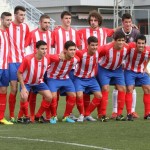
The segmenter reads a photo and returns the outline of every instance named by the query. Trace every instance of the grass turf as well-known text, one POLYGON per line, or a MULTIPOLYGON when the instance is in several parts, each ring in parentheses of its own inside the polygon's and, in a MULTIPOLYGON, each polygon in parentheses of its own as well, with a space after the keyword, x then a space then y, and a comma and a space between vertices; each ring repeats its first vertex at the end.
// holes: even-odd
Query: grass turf
MULTIPOLYGON (((110 120, 109 122, 92 122, 76 123, 72 124, 61 122, 62 117, 65 107, 65 100, 62 96, 59 102, 58 113, 59 122, 55 125, 48 124, 31 124, 25 125, 19 124, 11 125, 13 126, 0 125, 0 150, 26 150, 26 149, 30 150, 34 149, 39 150, 55 149, 56 150, 84 150, 99 149, 103 149, 110 150, 108 149, 127 150, 150 150, 150 143, 148 142, 149 136, 150 125, 150 121, 143 119, 143 111, 144 113, 143 104, 143 93, 141 88, 137 88, 137 105, 136 110, 140 116, 140 118, 135 120, 131 122, 127 121, 122 122, 118 122, 114 120, 110 120)), ((111 98, 111 94, 110 94, 108 110, 108 116, 110 116, 112 111, 111 98)), ((74 109, 74 114, 78 117, 78 113, 76 109, 74 109)), ((37 102, 38 107, 40 103, 40 97, 38 97, 37 102)), ((19 102, 17 102, 16 113, 17 114, 19 108, 18 107, 19 102)), ((96 110, 92 115, 96 118, 96 110)), ((8 108, 6 114, 6 118, 8 118, 8 108)), ((124 116, 126 113, 124 110, 124 116)), ((18 97, 18 101, 19 101, 19 95, 18 97)))

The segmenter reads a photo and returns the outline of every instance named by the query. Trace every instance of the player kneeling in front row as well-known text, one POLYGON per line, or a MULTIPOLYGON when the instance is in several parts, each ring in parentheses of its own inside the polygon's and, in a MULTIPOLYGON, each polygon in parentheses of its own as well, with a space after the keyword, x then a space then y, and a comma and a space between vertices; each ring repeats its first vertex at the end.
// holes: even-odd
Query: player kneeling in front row
POLYGON ((19 81, 21 85, 21 89, 20 96, 21 97, 20 104, 20 110, 18 116, 18 122, 21 123, 29 123, 30 121, 30 119, 28 113, 28 97, 30 89, 33 88, 33 90, 35 90, 44 97, 44 98, 38 111, 36 115, 36 118, 40 118, 45 110, 49 107, 52 97, 51 93, 47 85, 43 82, 43 78, 48 66, 50 63, 50 57, 48 57, 46 56, 47 48, 47 43, 46 43, 43 41, 38 41, 36 44, 36 50, 37 50, 35 54, 32 54, 25 57, 18 70, 18 73, 17 73, 19 81), (26 117, 22 118, 23 114, 26 117))
POLYGON ((50 109, 51 109, 51 113, 52 117, 51 116, 50 123, 52 124, 56 124, 57 122, 57 117, 56 119, 57 112, 56 114, 57 106, 57 91, 62 89, 67 95, 66 107, 64 115, 62 121, 65 122, 73 123, 76 122, 69 117, 70 113, 71 113, 76 101, 76 95, 74 85, 72 81, 69 77, 69 72, 73 69, 80 59, 76 56, 75 57, 76 48, 76 44, 72 41, 67 41, 64 46, 64 53, 62 53, 62 59, 60 59, 58 54, 54 55, 55 56, 58 58, 52 61, 51 62, 50 66, 47 71, 47 84, 49 88, 52 93, 52 101, 50 109))

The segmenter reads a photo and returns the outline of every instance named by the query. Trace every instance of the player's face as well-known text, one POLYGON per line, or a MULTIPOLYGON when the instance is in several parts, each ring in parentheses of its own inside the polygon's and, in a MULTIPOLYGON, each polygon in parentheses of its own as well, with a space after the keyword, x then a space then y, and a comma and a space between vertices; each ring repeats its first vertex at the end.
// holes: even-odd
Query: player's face
POLYGON ((97 51, 98 47, 98 43, 92 42, 88 45, 88 52, 89 54, 93 54, 97 51))
POLYGON ((1 20, 2 25, 6 28, 8 28, 9 27, 12 20, 12 16, 5 16, 4 19, 1 20))
POLYGON ((37 53, 39 57, 44 57, 47 53, 47 45, 42 45, 37 49, 37 53))
POLYGON ((18 11, 16 15, 15 13, 15 20, 19 23, 23 23, 25 19, 25 13, 27 12, 19 10, 18 11))
POLYGON ((64 15, 63 19, 62 17, 62 25, 66 27, 69 27, 71 24, 71 16, 67 15, 64 15))
POLYGON ((91 28, 96 29, 99 27, 98 19, 96 19, 96 18, 91 16, 90 20, 90 24, 91 28))
POLYGON ((123 48, 123 46, 125 43, 125 39, 124 38, 120 38, 115 41, 115 46, 114 44, 115 48, 115 49, 119 50, 123 48))
POLYGON ((46 31, 49 30, 50 26, 50 19, 46 18, 42 19, 40 23, 40 27, 42 31, 46 31))
POLYGON ((143 52, 146 44, 145 41, 145 40, 138 39, 136 44, 138 52, 143 52))
POLYGON ((132 26, 132 19, 124 19, 122 22, 123 27, 125 31, 130 31, 132 26))
POLYGON ((65 50, 67 58, 73 58, 75 55, 76 47, 75 46, 71 46, 66 50, 65 50))

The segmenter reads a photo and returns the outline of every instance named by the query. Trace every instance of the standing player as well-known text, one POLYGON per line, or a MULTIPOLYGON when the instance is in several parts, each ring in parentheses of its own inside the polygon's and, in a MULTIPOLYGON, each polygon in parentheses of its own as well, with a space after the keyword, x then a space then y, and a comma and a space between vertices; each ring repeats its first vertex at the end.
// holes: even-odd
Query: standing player
MULTIPOLYGON (((26 56, 29 53, 35 53, 36 49, 36 42, 39 42, 37 41, 42 40, 46 42, 47 44, 47 54, 50 54, 51 52, 51 31, 49 30, 50 28, 50 17, 48 15, 44 14, 45 15, 41 15, 39 22, 39 28, 35 29, 36 30, 31 31, 28 39, 26 42, 26 46, 30 46, 26 49, 26 56), (30 50, 29 52, 27 51, 30 50)), ((31 91, 29 95, 30 114, 30 118, 33 123, 34 120, 36 101, 36 94, 31 91)), ((49 119, 50 119, 50 113, 46 111, 46 118, 49 119)))
POLYGON ((76 54, 81 60, 77 65, 75 69, 74 75, 75 75, 74 83, 77 95, 77 102, 76 102, 78 110, 80 114, 80 115, 77 121, 79 122, 83 122, 84 121, 84 117, 85 115, 85 120, 92 121, 97 121, 91 115, 92 111, 97 107, 101 100, 102 94, 101 94, 99 85, 95 77, 96 73, 96 69, 98 62, 99 57, 98 46, 98 39, 94 36, 92 36, 88 38, 88 48, 81 51, 77 51, 76 54), (92 92, 94 95, 94 97, 92 101, 88 106, 84 114, 83 97, 83 92, 87 92, 86 91, 92 92))
POLYGON ((11 13, 7 12, 3 12, 1 15, 1 19, 0 34, 0 65, 0 122, 1 124, 10 125, 14 123, 12 123, 7 121, 4 117, 6 106, 7 92, 7 88, 9 84, 9 78, 8 61, 8 53, 10 48, 8 35, 6 29, 9 28, 10 24, 12 20, 12 16, 11 13))
POLYGON ((144 119, 150 119, 150 79, 148 74, 146 72, 145 74, 145 69, 150 59, 150 49, 147 45, 146 47, 146 37, 143 35, 139 35, 136 39, 136 43, 133 43, 129 44, 130 48, 130 52, 127 57, 126 61, 125 72, 125 80, 127 88, 126 99, 127 118, 127 120, 131 121, 133 120, 132 109, 131 111, 132 105, 132 93, 136 85, 141 86, 144 92, 143 100, 144 104, 144 108, 145 112, 144 115, 144 119))
MULTIPOLYGON (((122 20, 122 25, 123 27, 118 29, 117 31, 119 31, 125 34, 125 42, 128 43, 133 42, 137 39, 136 38, 139 34, 139 30, 133 27, 132 26, 132 16, 130 14, 126 13, 124 15, 123 13, 122 20)), ((117 115, 117 98, 118 92, 115 88, 113 91, 112 98, 113 108, 113 112, 111 116, 111 118, 115 118, 117 115)), ((136 90, 134 89, 133 93, 132 110, 132 114, 134 118, 138 118, 139 117, 137 113, 135 112, 136 102, 136 90)))
MULTIPOLYGON (((114 31, 114 29, 112 29, 101 27, 102 23, 102 18, 101 14, 94 10, 95 11, 91 11, 88 18, 88 22, 90 26, 91 27, 81 29, 80 31, 79 29, 79 34, 81 39, 82 45, 82 49, 88 48, 87 47, 88 45, 87 40, 90 36, 94 36, 97 37, 98 41, 98 47, 103 45, 107 43, 106 42, 107 37, 111 37, 113 35, 114 31)), ((84 94, 84 110, 85 108, 85 111, 88 106, 90 102, 90 96, 88 94, 84 94)))
MULTIPOLYGON (((52 46, 55 47, 55 54, 59 54, 63 51, 65 42, 69 41, 69 40, 73 41, 76 45, 78 49, 81 49, 81 44, 80 39, 78 33, 75 29, 71 28, 71 17, 72 17, 71 13, 67 11, 63 11, 61 14, 61 20, 62 24, 61 27, 60 27, 56 29, 52 32, 52 46)), ((73 72, 74 68, 70 73, 70 78, 73 79, 73 72)), ((50 107, 53 107, 53 103, 52 103, 50 107)), ((73 114, 73 119, 76 119, 73 114)), ((67 97, 66 98, 67 100, 67 97)))
POLYGON ((118 91, 118 98, 117 96, 118 104, 118 110, 116 120, 120 120, 121 121, 126 119, 122 116, 122 115, 125 99, 125 88, 124 73, 121 65, 126 56, 128 52, 128 47, 125 43, 125 36, 123 33, 119 32, 115 32, 114 35, 114 42, 111 43, 103 46, 99 49, 101 50, 100 55, 101 61, 99 61, 98 76, 99 81, 101 86, 102 86, 102 99, 100 107, 99 105, 100 109, 98 110, 101 110, 99 114, 98 114, 101 121, 103 122, 107 121, 106 112, 107 105, 108 103, 109 87, 110 81, 113 80, 113 82, 115 85, 118 91))
POLYGON ((50 123, 55 124, 56 124, 57 118, 56 119, 57 101, 57 92, 59 89, 60 91, 62 87, 63 89, 67 95, 66 108, 64 115, 64 117, 62 121, 72 123, 76 122, 69 117, 70 113, 71 113, 76 101, 76 95, 74 85, 72 81, 69 77, 69 73, 74 66, 78 63, 79 59, 79 58, 75 56, 76 44, 72 41, 67 41, 64 46, 64 58, 63 60, 59 59, 59 56, 57 53, 56 55, 58 58, 58 59, 53 62, 52 61, 49 68, 47 71, 47 83, 49 88, 52 93, 53 98, 52 101, 53 107, 49 108, 51 109, 52 118, 50 119, 50 123))
POLYGON ((43 80, 45 72, 46 72, 47 68, 50 63, 50 58, 46 56, 47 52, 47 43, 43 41, 38 41, 36 44, 36 53, 31 54, 24 58, 18 70, 18 78, 21 85, 21 90, 20 94, 21 98, 20 103, 20 110, 18 116, 18 122, 23 123, 29 123, 30 121, 28 113, 28 95, 31 88, 34 90, 38 91, 44 98, 38 111, 36 115, 36 118, 40 118, 45 110, 49 107, 52 96, 50 91, 46 84, 45 84, 43 80), (25 117, 22 121, 22 114, 26 116, 25 117))
POLYGON ((9 98, 9 103, 10 121, 12 122, 16 122, 15 118, 14 117, 14 111, 16 102, 17 86, 18 88, 17 79, 17 73, 18 67, 19 67, 21 62, 24 57, 24 53, 25 39, 26 41, 28 34, 29 36, 29 29, 27 25, 28 24, 22 23, 24 22, 26 9, 22 6, 16 6, 14 10, 14 20, 11 24, 8 30, 9 37, 10 43, 9 61, 9 66, 10 84, 11 88, 9 98))

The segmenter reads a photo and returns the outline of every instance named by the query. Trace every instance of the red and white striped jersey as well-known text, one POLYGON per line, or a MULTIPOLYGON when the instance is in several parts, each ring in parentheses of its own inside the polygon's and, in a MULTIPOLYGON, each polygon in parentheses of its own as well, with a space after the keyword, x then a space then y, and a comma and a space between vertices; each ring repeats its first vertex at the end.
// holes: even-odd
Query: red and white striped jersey
POLYGON ((114 70, 120 67, 125 59, 129 51, 128 46, 129 45, 124 45, 122 49, 120 50, 118 50, 114 49, 114 42, 112 42, 108 44, 100 47, 100 54, 99 65, 107 69, 114 70))
POLYGON ((71 40, 76 43, 77 47, 81 45, 80 43, 80 39, 78 33, 75 29, 70 28, 70 29, 69 31, 62 28, 63 27, 58 27, 60 28, 54 30, 52 33, 52 44, 55 48, 55 54, 60 54, 64 49, 64 43, 67 41, 71 40))
POLYGON ((47 44, 47 54, 50 54, 51 52, 51 31, 49 30, 44 32, 40 31, 38 28, 30 32, 29 37, 26 42, 25 47, 30 46, 31 52, 28 53, 35 53, 36 51, 36 42, 39 42, 37 41, 42 40, 46 42, 47 44))
POLYGON ((43 82, 43 78, 48 66, 50 63, 50 57, 48 57, 48 55, 44 57, 40 60, 37 60, 36 56, 35 58, 35 54, 30 54, 32 55, 29 55, 25 57, 24 57, 23 61, 20 66, 18 70, 23 74, 24 83, 27 84, 35 85, 39 84, 43 82))
POLYGON ((99 52, 97 50, 94 55, 89 55, 87 51, 87 49, 83 49, 85 50, 80 50, 76 51, 76 55, 81 59, 79 63, 77 65, 75 69, 74 75, 81 78, 90 78, 95 76, 96 74, 97 65, 99 56, 99 52))
POLYGON ((134 71, 135 72, 139 72, 143 73, 150 59, 150 47, 146 46, 143 52, 138 52, 136 48, 136 43, 131 43, 129 44, 130 48, 130 51, 128 55, 127 56, 126 60, 125 69, 134 71))
POLYGON ((13 21, 10 25, 9 29, 8 30, 9 37, 10 43, 9 59, 9 63, 18 63, 22 62, 23 56, 24 58, 24 54, 25 42, 26 40, 29 35, 29 28, 27 24, 23 23, 22 23, 19 25, 14 24, 14 23, 13 21))
POLYGON ((55 54, 53 58, 56 57, 58 57, 54 60, 55 59, 51 60, 51 62, 50 66, 47 71, 47 76, 48 78, 59 79, 65 79, 69 78, 69 73, 75 66, 79 61, 80 59, 76 56, 70 60, 61 60, 59 59, 59 55, 55 54))
POLYGON ((1 29, 0 30, 0 69, 8 69, 8 54, 10 47, 9 41, 8 34, 7 32, 1 29))
POLYGON ((107 37, 111 37, 113 35, 114 31, 113 29, 105 28, 100 28, 97 30, 95 30, 89 27, 90 28, 85 28, 78 31, 79 33, 79 34, 81 41, 82 49, 83 49, 87 48, 88 42, 87 44, 87 40, 90 36, 94 36, 98 38, 98 46, 101 46, 107 43, 106 42, 107 37))

